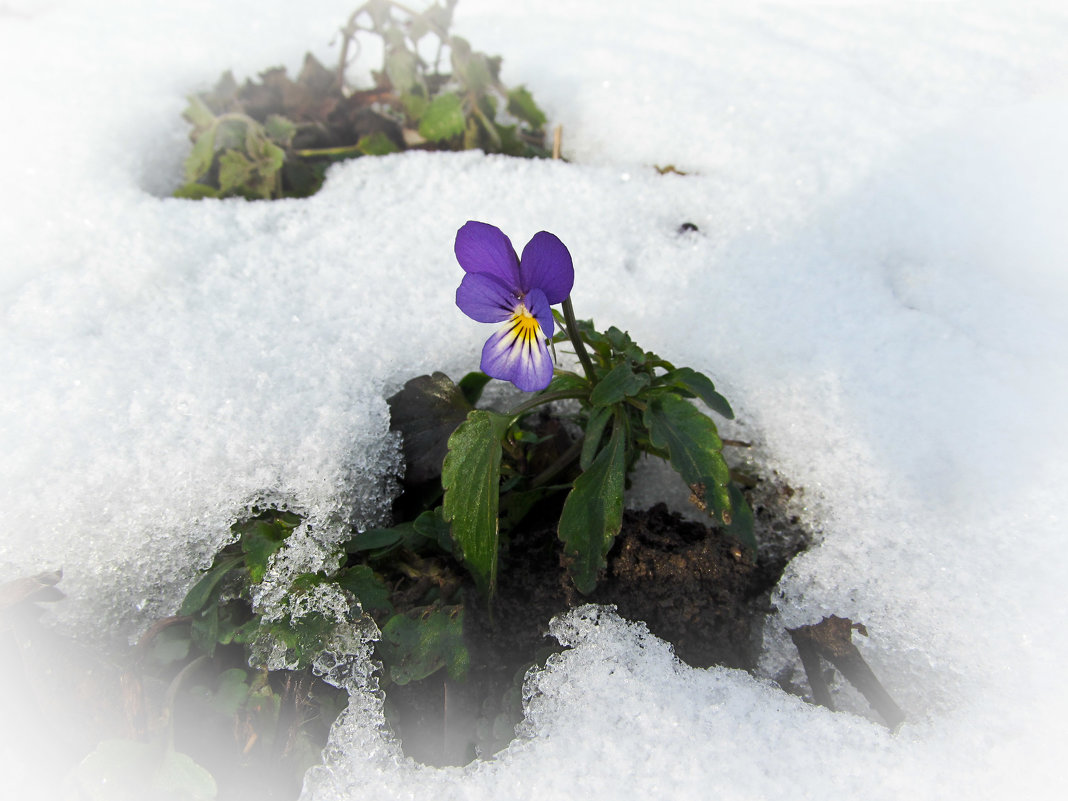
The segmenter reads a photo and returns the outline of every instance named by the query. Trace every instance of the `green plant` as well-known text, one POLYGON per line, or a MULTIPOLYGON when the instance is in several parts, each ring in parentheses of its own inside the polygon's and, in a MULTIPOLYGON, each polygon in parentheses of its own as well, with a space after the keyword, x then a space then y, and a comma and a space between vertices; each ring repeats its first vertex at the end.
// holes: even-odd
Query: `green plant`
POLYGON ((460 578, 432 557, 452 549, 446 542, 447 530, 438 516, 430 512, 407 524, 389 529, 374 529, 354 534, 335 554, 336 569, 295 575, 285 589, 285 607, 279 615, 253 611, 251 600, 254 587, 263 580, 271 556, 283 546, 302 519, 291 512, 268 510, 233 525, 236 541, 218 554, 212 566, 187 594, 177 614, 189 620, 189 644, 210 657, 218 647, 233 644, 245 645, 248 660, 263 665, 266 653, 289 669, 302 670, 313 666, 318 656, 351 640, 352 625, 364 615, 372 617, 383 635, 377 652, 385 667, 385 680, 402 684, 424 678, 444 666, 457 679, 466 671, 467 655, 461 638, 463 609, 457 602, 460 578), (339 617, 321 610, 311 597, 324 590, 348 599, 346 612, 339 617))
MULTIPOLYGON (((480 589, 489 597, 495 592, 502 508, 510 512, 504 519, 515 519, 514 510, 550 487, 567 493, 557 525, 570 577, 580 593, 592 592, 622 520, 624 487, 628 473, 641 453, 667 460, 692 490, 698 504, 711 513, 717 525, 754 550, 753 517, 738 487, 732 483, 715 422, 690 402, 699 398, 710 410, 730 419, 734 413, 707 376, 687 367, 680 368, 637 345, 628 334, 612 326, 601 334, 590 321, 576 321, 570 297, 575 275, 570 254, 558 238, 547 232, 535 234, 519 259, 507 238, 497 227, 470 221, 457 232, 455 254, 466 273, 455 298, 460 310, 477 321, 503 324, 482 349, 482 371, 536 394, 506 413, 471 408, 470 392, 450 385, 444 375, 407 390, 427 396, 420 414, 407 413, 404 417, 432 419, 443 410, 449 424, 468 403, 465 419, 449 434, 441 474, 443 519, 450 524, 451 538, 480 589), (530 461, 523 446, 537 440, 522 423, 539 406, 567 399, 580 407, 572 418, 584 435, 540 473, 533 475, 520 467, 530 461), (553 344, 571 343, 583 374, 555 368, 545 341, 558 325, 561 330, 552 339, 553 344), (560 303, 562 313, 550 308, 560 303)), ((440 437, 447 425, 443 423, 434 429, 440 437)))
MULTIPOLYGON (((482 350, 482 369, 455 383, 441 372, 414 378, 389 399, 393 428, 402 434, 407 466, 405 507, 394 526, 352 532, 318 571, 289 576, 269 566, 303 521, 293 512, 265 509, 233 525, 233 539, 189 592, 178 611, 181 624, 157 639, 159 661, 183 662, 197 654, 218 660, 220 649, 241 649, 241 663, 259 672, 226 673, 206 691, 213 707, 239 712, 267 737, 274 738, 285 695, 277 673, 329 676, 338 655, 354 655, 368 634, 378 634, 373 653, 380 663, 379 681, 386 690, 441 674, 456 682, 465 678, 473 661, 464 627, 474 601, 491 602, 497 590, 500 548, 531 518, 553 516, 568 580, 579 594, 593 593, 606 566, 606 558, 621 527, 628 475, 642 455, 666 460, 690 488, 694 499, 721 531, 755 552, 752 514, 722 454, 723 444, 710 413, 731 419, 733 410, 706 374, 670 362, 636 344, 626 331, 575 318, 571 298, 575 272, 569 251, 554 235, 540 231, 518 257, 506 235, 493 226, 469 221, 457 234, 456 255, 466 274, 455 298, 459 308, 474 319, 499 325, 482 350), (493 377, 510 381, 528 394, 508 412, 480 406, 483 391, 493 377), (268 575, 289 583, 273 587, 270 608, 253 609, 252 600, 268 575), (579 369, 557 367, 554 353, 571 345, 579 369)), ((498 742, 507 726, 495 711, 484 723, 488 743, 498 742)), ((330 718, 337 707, 328 692, 309 705, 326 705, 319 719, 330 718)))
POLYGON ((557 370, 548 386, 506 413, 475 408, 470 388, 485 374, 472 374, 458 385, 441 373, 412 380, 390 402, 403 432, 422 439, 416 447, 426 453, 447 452, 439 472, 443 491, 441 506, 426 514, 441 514, 449 523, 452 542, 478 586, 488 596, 495 591, 500 536, 520 522, 534 504, 554 494, 566 494, 558 525, 569 574, 580 593, 591 593, 620 526, 626 477, 642 454, 667 460, 691 488, 694 502, 711 513, 715 524, 744 545, 755 549, 752 514, 729 472, 714 421, 691 403, 696 398, 722 417, 733 417, 730 406, 706 376, 689 368, 680 368, 636 345, 626 333, 612 326, 601 334, 590 321, 566 322, 566 313, 559 318, 565 330, 553 339, 558 346, 568 342, 574 332, 573 345, 587 354, 589 374, 557 370), (577 402, 577 409, 555 413, 583 433, 566 445, 539 428, 539 406, 577 402), (423 431, 406 427, 406 420, 423 419, 423 431))
POLYGON ((305 770, 317 761, 329 727, 346 700, 346 659, 357 657, 367 634, 378 629, 375 655, 383 667, 379 682, 384 687, 419 681, 443 669, 456 681, 465 678, 470 658, 463 637, 462 573, 450 566, 447 526, 433 512, 391 529, 359 531, 335 551, 327 569, 290 576, 277 607, 254 608, 253 599, 269 572, 269 565, 303 523, 300 515, 287 511, 266 508, 232 525, 233 542, 223 548, 187 593, 175 616, 160 621, 141 638, 129 684, 141 710, 151 708, 142 676, 167 686, 155 714, 148 714, 142 739, 104 740, 79 769, 79 778, 90 795, 116 787, 133 798, 166 790, 182 798, 213 798, 227 781, 249 786, 280 781, 298 786, 305 770))
POLYGON ((193 149, 185 163, 185 182, 174 194, 184 198, 233 197, 260 199, 309 196, 319 189, 327 166, 337 161, 367 155, 384 155, 409 149, 454 150, 478 148, 486 152, 528 157, 550 155, 544 146, 546 118, 526 88, 504 86, 499 77, 501 58, 473 50, 466 40, 449 32, 456 0, 435 3, 419 13, 391 0, 369 0, 354 11, 341 31, 341 51, 337 68, 330 71, 309 54, 295 82, 280 67, 263 72, 259 82, 248 81, 241 87, 228 71, 211 91, 191 96, 183 116, 192 126, 193 149), (371 88, 349 86, 346 70, 364 38, 378 38, 383 54, 382 68, 371 72, 371 88), (420 53, 429 48, 435 52, 432 63, 420 53), (450 71, 441 71, 446 57, 450 71))

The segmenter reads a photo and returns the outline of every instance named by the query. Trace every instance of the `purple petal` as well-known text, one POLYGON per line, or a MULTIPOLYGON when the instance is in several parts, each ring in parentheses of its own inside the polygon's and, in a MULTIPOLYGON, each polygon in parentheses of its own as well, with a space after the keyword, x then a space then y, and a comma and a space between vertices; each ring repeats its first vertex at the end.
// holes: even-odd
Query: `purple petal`
POLYGON ((488 323, 498 323, 510 318, 519 304, 515 292, 494 275, 483 273, 467 273, 456 291, 456 304, 465 315, 479 322, 488 323))
POLYGON ((574 282, 574 270, 571 255, 562 242, 554 234, 543 231, 536 234, 524 248, 519 268, 520 286, 525 293, 538 288, 544 292, 549 304, 557 304, 567 299, 571 292, 574 282))
POLYGON ((524 299, 523 304, 540 325, 543 337, 551 338, 554 332, 554 320, 550 305, 543 291, 539 289, 533 289, 524 299))
POLYGON ((485 223, 469 221, 457 231, 454 250, 457 259, 461 267, 468 273, 481 273, 494 275, 509 287, 519 288, 519 263, 509 239, 500 229, 485 223))
POLYGON ((553 363, 546 345, 544 335, 534 318, 523 315, 516 315, 489 338, 482 351, 481 370, 492 377, 512 382, 516 387, 524 391, 531 392, 543 389, 550 383, 553 372, 553 363))

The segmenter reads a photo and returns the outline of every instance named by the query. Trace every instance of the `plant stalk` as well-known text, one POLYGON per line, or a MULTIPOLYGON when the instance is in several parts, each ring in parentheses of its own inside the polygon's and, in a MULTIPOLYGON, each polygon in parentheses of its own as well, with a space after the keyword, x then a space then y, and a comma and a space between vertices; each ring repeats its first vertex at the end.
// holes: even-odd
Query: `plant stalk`
POLYGON ((538 488, 549 482, 580 455, 583 445, 583 438, 576 441, 550 465, 535 477, 531 482, 531 488, 538 488))
POLYGON ((583 398, 587 393, 581 390, 563 390, 561 391, 538 395, 527 400, 517 406, 508 413, 511 417, 516 417, 538 406, 559 400, 583 398))
POLYGON ((562 302, 562 309, 569 338, 576 352, 587 378, 592 384, 595 380, 595 376, 592 362, 578 333, 577 323, 571 301, 570 296, 562 302))

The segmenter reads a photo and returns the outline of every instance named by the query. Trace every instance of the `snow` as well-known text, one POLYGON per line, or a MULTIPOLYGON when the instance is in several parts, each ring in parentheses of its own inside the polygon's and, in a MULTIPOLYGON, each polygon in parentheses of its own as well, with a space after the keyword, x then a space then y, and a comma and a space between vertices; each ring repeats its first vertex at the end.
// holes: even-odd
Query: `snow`
MULTIPOLYGON (((185 153, 184 94, 208 87, 225 68, 242 77, 282 62, 295 72, 306 49, 332 62, 331 37, 355 4, 326 0, 296 14, 286 2, 11 0, 0 6, 0 65, 8 118, 0 132, 6 190, 0 196, 0 506, 0 580, 62 565, 68 595, 56 624, 122 639, 173 607, 245 508, 268 499, 307 514, 305 560, 350 525, 384 519, 399 459, 384 399, 410 377, 439 368, 456 377, 475 366, 485 331, 454 309, 453 233, 468 218, 495 223, 520 244, 542 228, 557 233, 575 256, 577 314, 628 329, 642 345, 712 375, 739 415, 728 433, 756 441, 761 458, 806 491, 808 523, 823 533, 819 546, 793 562, 776 593, 761 676, 680 666, 663 643, 605 610, 576 613, 554 625, 571 647, 533 680, 524 735, 496 759, 458 770, 412 766, 382 732, 375 698, 358 690, 321 767, 308 776, 308 798, 574 798, 1057 797, 1065 714, 1064 513, 1068 323, 1065 317, 1068 186, 1068 12, 1054 4, 728 3, 460 2, 454 28, 477 48, 504 55, 504 80, 525 84, 563 131, 568 164, 418 153, 341 164, 313 199, 268 203, 169 200, 185 153), (797 659, 781 630, 831 614, 864 621, 871 636, 857 644, 910 719, 895 736, 860 714, 832 714, 780 693, 767 679, 797 659), (659 176, 652 166, 670 164, 689 174, 659 176)), ((8 754, 4 772, 26 798, 39 775, 8 754)), ((843 706, 865 711, 842 687, 843 706)))

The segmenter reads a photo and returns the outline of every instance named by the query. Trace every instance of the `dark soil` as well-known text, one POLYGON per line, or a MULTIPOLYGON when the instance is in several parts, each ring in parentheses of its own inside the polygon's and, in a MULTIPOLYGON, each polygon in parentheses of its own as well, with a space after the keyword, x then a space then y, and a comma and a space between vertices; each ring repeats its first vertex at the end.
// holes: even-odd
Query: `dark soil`
POLYGON ((472 593, 465 601, 465 638, 472 657, 468 680, 459 683, 442 677, 443 671, 421 682, 387 689, 387 713, 407 755, 430 765, 464 764, 479 756, 489 756, 514 739, 514 726, 522 719, 521 688, 527 670, 561 648, 546 634, 549 620, 571 607, 589 602, 615 605, 624 618, 644 621, 655 635, 672 643, 679 658, 696 667, 719 665, 752 670, 759 656, 761 624, 770 607, 770 594, 789 559, 808 546, 813 538, 787 509, 794 490, 775 480, 746 480, 748 500, 754 511, 759 548, 756 554, 715 530, 670 511, 663 503, 644 511, 628 511, 609 558, 606 574, 593 595, 579 596, 565 576, 554 525, 560 509, 545 509, 541 519, 518 527, 502 550, 497 594, 491 611, 472 593))

